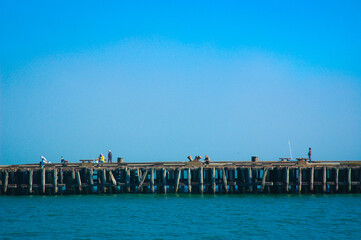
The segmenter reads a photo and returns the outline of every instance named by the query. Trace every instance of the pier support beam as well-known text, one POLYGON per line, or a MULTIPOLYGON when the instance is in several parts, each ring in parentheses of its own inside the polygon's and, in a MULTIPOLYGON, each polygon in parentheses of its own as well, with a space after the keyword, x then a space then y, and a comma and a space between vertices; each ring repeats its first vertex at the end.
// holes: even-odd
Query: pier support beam
POLYGON ((335 191, 338 192, 339 188, 339 168, 336 168, 335 171, 336 171, 335 176, 335 191))
POLYGON ((29 170, 28 172, 29 176, 28 174, 29 180, 29 191, 28 189, 29 194, 32 194, 33 192, 33 170, 29 170))
POLYGON ((298 171, 299 171, 298 182, 298 193, 300 194, 302 190, 302 168, 299 168, 298 171))
POLYGON ((76 178, 78 186, 79 193, 83 192, 82 191, 82 183, 79 170, 76 170, 76 178))
POLYGON ((322 184, 323 188, 322 186, 323 193, 325 193, 327 188, 327 168, 325 167, 323 167, 322 170, 323 171, 322 184))
POLYGON ((57 172, 58 174, 57 169, 54 169, 53 172, 53 184, 54 188, 53 193, 56 194, 58 193, 58 190, 57 181, 58 183, 57 179, 58 181, 57 176, 58 178, 57 172))
POLYGON ((314 169, 312 166, 310 176, 310 191, 313 192, 314 190, 314 169))
POLYGON ((191 173, 191 169, 189 168, 188 167, 187 172, 188 187, 188 193, 191 193, 192 191, 192 184, 191 173))
POLYGON ((116 186, 117 184, 117 183, 113 174, 112 171, 107 172, 109 173, 109 176, 113 186, 116 186))
POLYGON ((142 186, 148 174, 148 170, 146 170, 145 174, 143 174, 142 178, 137 188, 138 193, 139 192, 144 192, 142 190, 142 186))
POLYGON ((106 171, 104 168, 101 173, 102 189, 103 193, 106 193, 107 191, 107 185, 106 187, 107 181, 106 171))
POLYGON ((264 192, 266 180, 268 172, 268 168, 264 168, 266 169, 263 169, 263 173, 261 187, 261 192, 264 192))
POLYGON ((46 178, 45 174, 46 174, 45 168, 41 168, 41 193, 44 194, 45 194, 46 184, 46 178))
POLYGON ((212 178, 211 182, 212 186, 212 193, 215 194, 216 193, 216 189, 215 174, 215 169, 213 166, 212 171, 212 178))
POLYGON ((348 192, 351 192, 351 188, 352 184, 351 179, 351 169, 349 166, 347 169, 347 178, 348 188, 348 192))
POLYGON ((130 190, 130 171, 127 167, 125 170, 126 176, 126 192, 128 192, 129 194, 130 190))
POLYGON ((235 189, 234 181, 235 175, 236 170, 232 169, 228 169, 229 183, 228 182, 229 186, 229 191, 230 193, 234 193, 235 189))
POLYGON ((250 168, 248 168, 248 179, 249 191, 252 192, 253 192, 253 186, 252 177, 253 179, 252 173, 252 169, 250 168))
POLYGON ((162 179, 163 189, 163 193, 165 193, 166 195, 167 191, 166 178, 166 170, 164 167, 162 170, 162 179))
POLYGON ((225 168, 222 168, 222 176, 223 182, 224 192, 227 193, 228 193, 228 189, 227 185, 228 187, 227 181, 227 177, 225 168))
POLYGON ((178 193, 179 187, 180 178, 181 174, 181 170, 179 169, 177 169, 176 172, 176 180, 175 193, 178 193))
POLYGON ((93 176, 93 169, 91 168, 92 169, 88 169, 88 173, 89 181, 88 179, 89 183, 88 192, 91 193, 93 192, 93 187, 94 183, 93 176))
POLYGON ((289 191, 289 169, 287 166, 285 169, 285 190, 287 194, 289 191))
POLYGON ((199 169, 199 191, 202 195, 203 193, 204 186, 203 183, 203 169, 201 166, 199 169))
POLYGON ((3 189, 4 193, 7 193, 8 185, 8 183, 9 175, 7 170, 5 170, 4 175, 4 188, 3 189))
POLYGON ((60 169, 59 176, 59 183, 62 184, 64 183, 63 176, 63 171, 64 170, 60 169))
POLYGON ((154 168, 151 168, 151 174, 150 183, 150 187, 151 193, 154 193, 155 192, 154 181, 154 168))

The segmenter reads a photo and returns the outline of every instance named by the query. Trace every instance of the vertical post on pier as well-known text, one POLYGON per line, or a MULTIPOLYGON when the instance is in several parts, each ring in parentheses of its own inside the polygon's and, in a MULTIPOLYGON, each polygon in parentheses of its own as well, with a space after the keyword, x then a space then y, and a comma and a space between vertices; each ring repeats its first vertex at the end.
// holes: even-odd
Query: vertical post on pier
POLYGON ((82 185, 81 178, 79 170, 76 170, 76 178, 78 186, 79 193, 81 193, 82 189, 82 185))
POLYGON ((188 187, 188 193, 191 193, 192 191, 192 187, 191 180, 192 182, 191 175, 191 169, 189 168, 187 169, 187 173, 188 187))
POLYGON ((216 189, 215 174, 215 167, 213 167, 212 170, 212 182, 210 183, 212 183, 211 187, 212 185, 212 191, 214 195, 216 193, 216 189))
POLYGON ((323 188, 322 188, 324 193, 326 192, 327 186, 327 168, 325 167, 323 167, 322 172, 323 170, 323 175, 321 176, 323 176, 322 180, 322 184, 323 188))
POLYGON ((76 169, 72 168, 72 179, 75 180, 76 178, 75 170, 76 169))
POLYGON ((45 173, 46 173, 45 168, 41 168, 41 193, 44 194, 45 194, 45 190, 46 184, 45 186, 46 182, 46 178, 45 173))
POLYGON ((175 189, 175 193, 178 193, 179 187, 179 183, 181 174, 181 170, 179 168, 175 171, 177 171, 176 176, 176 182, 175 189))
POLYGON ((298 186, 298 193, 300 194, 302 190, 302 168, 299 168, 298 171, 299 171, 298 186))
POLYGON ((203 193, 204 186, 203 181, 203 169, 201 166, 199 169, 199 191, 202 195, 203 193))
POLYGON ((359 168, 360 176, 359 175, 360 179, 360 188, 359 189, 361 193, 361 168, 359 168))
POLYGON ((62 184, 63 184, 64 180, 63 182, 63 170, 61 169, 59 173, 59 183, 62 184))
POLYGON ((264 192, 265 185, 268 172, 268 168, 266 168, 264 169, 263 170, 262 182, 261 187, 261 192, 264 192))
POLYGON ((229 181, 230 181, 229 184, 229 189, 230 193, 234 193, 235 187, 234 183, 235 173, 236 170, 234 169, 228 169, 229 181))
POLYGON ((253 187, 252 176, 253 178, 252 173, 252 169, 250 168, 248 168, 248 179, 249 191, 252 192, 253 192, 253 187))
POLYGON ((89 183, 88 192, 91 193, 93 192, 93 186, 94 182, 93 177, 93 169, 91 168, 89 169, 88 170, 89 183))
POLYGON ((4 175, 5 175, 4 178, 4 193, 7 193, 8 183, 9 176, 8 171, 9 170, 5 170, 4 175))
POLYGON ((101 177, 102 185, 103 193, 106 193, 107 191, 106 183, 107 181, 106 171, 104 168, 102 171, 101 177))
POLYGON ((227 188, 228 184, 227 181, 227 177, 225 168, 222 168, 222 174, 224 189, 225 193, 228 193, 228 186, 227 188))
POLYGON ((162 170, 162 175, 163 189, 163 193, 166 194, 167 192, 166 177, 166 170, 164 167, 162 170))
POLYGON ((154 168, 151 168, 151 177, 150 181, 151 185, 150 188, 151 186, 151 191, 153 194, 155 190, 154 187, 154 168))
POLYGON ((338 192, 339 186, 339 168, 336 168, 335 171, 336 171, 335 176, 335 191, 338 192))
POLYGON ((288 194, 289 190, 289 169, 287 166, 285 169, 286 172, 285 177, 285 189, 288 194))
POLYGON ((347 177, 348 185, 348 192, 351 192, 351 188, 352 184, 351 179, 351 169, 349 166, 347 169, 348 179, 347 177))
POLYGON ((239 193, 243 193, 244 191, 244 185, 242 186, 240 185, 245 183, 244 179, 245 179, 244 175, 243 170, 242 168, 238 168, 238 184, 237 182, 238 187, 238 191, 239 193))
POLYGON ((313 192, 314 190, 314 167, 311 168, 310 179, 310 191, 313 192))
POLYGON ((29 179, 29 194, 32 194, 33 190, 33 170, 29 170, 29 177, 28 175, 29 179))
POLYGON ((54 190, 54 194, 57 194, 58 190, 57 181, 57 170, 56 167, 53 171, 53 182, 54 190))
POLYGON ((117 185, 116 180, 111 170, 109 170, 108 174, 109 172, 109 177, 111 181, 113 186, 116 186, 117 185))
POLYGON ((142 174, 141 169, 138 168, 137 170, 138 180, 138 184, 139 184, 142 178, 142 174))
POLYGON ((127 167, 125 170, 126 174, 126 192, 128 192, 129 194, 130 190, 130 171, 127 167))

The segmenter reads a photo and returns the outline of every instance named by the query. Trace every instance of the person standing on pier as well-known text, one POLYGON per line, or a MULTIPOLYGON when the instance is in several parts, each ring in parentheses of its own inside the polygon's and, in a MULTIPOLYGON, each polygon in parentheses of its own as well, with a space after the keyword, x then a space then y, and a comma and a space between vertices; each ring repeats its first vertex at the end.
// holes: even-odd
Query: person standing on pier
POLYGON ((309 161, 311 162, 312 151, 310 147, 309 149, 308 154, 309 161))
POLYGON ((210 159, 206 154, 205 156, 205 163, 206 165, 210 164, 210 159))
POLYGON ((41 156, 41 160, 40 165, 43 169, 44 165, 45 164, 47 163, 47 159, 43 156, 41 156))
POLYGON ((112 163, 112 153, 110 149, 108 152, 108 163, 112 163))

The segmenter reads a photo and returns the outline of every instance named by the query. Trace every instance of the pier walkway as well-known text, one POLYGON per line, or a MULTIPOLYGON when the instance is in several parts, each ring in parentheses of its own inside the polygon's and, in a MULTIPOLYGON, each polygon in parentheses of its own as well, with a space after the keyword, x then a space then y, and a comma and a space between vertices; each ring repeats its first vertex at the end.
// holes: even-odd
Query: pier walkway
POLYGON ((257 162, 243 161, 211 162, 208 166, 201 162, 157 162, 123 163, 94 163, 83 161, 83 163, 53 164, 45 164, 44 169, 37 164, 13 165, 0 166, 0 195, 52 195, 73 194, 120 193, 188 193, 231 194, 254 193, 296 193, 300 194, 315 193, 361 193, 361 161, 319 161, 310 163, 293 161, 288 162, 278 161, 261 161, 257 162))

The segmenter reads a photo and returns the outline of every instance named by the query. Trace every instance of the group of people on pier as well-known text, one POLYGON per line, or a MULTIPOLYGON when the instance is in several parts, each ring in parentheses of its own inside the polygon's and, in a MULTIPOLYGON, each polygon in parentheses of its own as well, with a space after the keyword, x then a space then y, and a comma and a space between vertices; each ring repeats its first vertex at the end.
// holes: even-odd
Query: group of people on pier
MULTIPOLYGON (((190 162, 201 162, 199 161, 203 158, 199 155, 195 156, 195 159, 192 159, 191 155, 190 155, 187 157, 190 162)), ((206 154, 205 157, 204 163, 207 165, 210 163, 210 159, 206 154)))
MULTIPOLYGON (((105 163, 105 158, 103 154, 100 154, 97 160, 96 159, 96 163, 105 163)), ((112 153, 110 149, 108 152, 108 163, 112 163, 112 153)))

